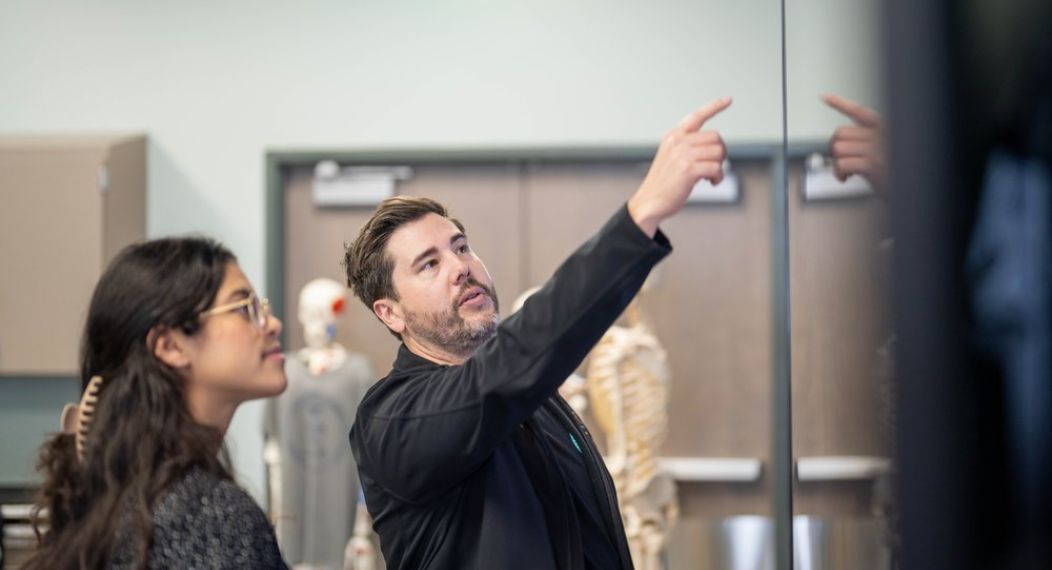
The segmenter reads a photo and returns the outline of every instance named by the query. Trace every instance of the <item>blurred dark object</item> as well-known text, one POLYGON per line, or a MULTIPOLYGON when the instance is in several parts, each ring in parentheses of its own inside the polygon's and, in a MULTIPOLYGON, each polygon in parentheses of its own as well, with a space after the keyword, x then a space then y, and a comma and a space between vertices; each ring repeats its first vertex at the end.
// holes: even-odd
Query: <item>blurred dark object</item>
POLYGON ((1049 0, 952 2, 889 0, 887 14, 890 191, 895 195, 897 372, 899 403, 898 457, 902 547, 899 557, 903 569, 1052 568, 1052 367, 1047 336, 1052 324, 1050 266, 1052 215, 1047 177, 1052 159, 1052 7, 1049 0))

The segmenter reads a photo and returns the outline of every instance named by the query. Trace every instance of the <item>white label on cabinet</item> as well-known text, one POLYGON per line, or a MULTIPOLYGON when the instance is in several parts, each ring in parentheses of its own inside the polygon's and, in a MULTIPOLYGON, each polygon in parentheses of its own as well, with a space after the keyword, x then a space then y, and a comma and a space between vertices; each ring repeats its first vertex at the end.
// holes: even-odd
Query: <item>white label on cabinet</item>
POLYGON ((105 165, 100 165, 98 171, 98 184, 100 193, 106 193, 108 189, 109 183, 109 179, 108 170, 105 165))

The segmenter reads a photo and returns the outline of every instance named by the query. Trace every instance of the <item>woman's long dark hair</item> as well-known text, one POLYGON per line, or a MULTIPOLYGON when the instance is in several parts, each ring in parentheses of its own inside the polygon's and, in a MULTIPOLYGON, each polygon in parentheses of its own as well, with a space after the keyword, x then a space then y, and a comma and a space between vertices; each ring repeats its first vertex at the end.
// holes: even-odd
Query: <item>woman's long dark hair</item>
POLYGON ((78 460, 73 435, 57 434, 44 443, 38 467, 46 476, 38 501, 41 513, 34 522, 40 545, 26 569, 95 568, 106 566, 118 538, 134 540, 138 563, 145 566, 153 535, 152 512, 165 490, 195 466, 229 479, 231 475, 219 457, 223 434, 192 419, 184 399, 184 382, 178 373, 154 356, 152 331, 171 329, 194 335, 201 327, 198 315, 212 305, 233 255, 217 242, 199 238, 169 238, 149 241, 127 247, 113 261, 98 282, 92 298, 82 342, 80 372, 83 390, 93 375, 103 376, 94 418, 84 445, 83 460, 78 460))

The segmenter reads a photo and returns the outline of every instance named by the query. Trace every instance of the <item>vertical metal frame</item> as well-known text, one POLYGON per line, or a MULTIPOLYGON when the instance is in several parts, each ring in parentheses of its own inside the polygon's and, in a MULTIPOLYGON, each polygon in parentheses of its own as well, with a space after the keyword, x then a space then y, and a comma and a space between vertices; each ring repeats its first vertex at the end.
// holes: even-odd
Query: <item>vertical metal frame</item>
POLYGON ((793 471, 792 436, 790 301, 789 274, 788 163, 787 150, 785 146, 771 156, 771 241, 773 310, 772 327, 772 430, 771 434, 772 454, 772 497, 775 537, 775 561, 777 570, 791 570, 793 566, 793 500, 792 493, 793 471))
POLYGON ((788 77, 786 42, 786 1, 779 0, 781 32, 782 141, 780 152, 772 154, 772 239, 773 319, 772 323, 773 345, 772 476, 772 492, 775 538, 775 561, 777 570, 792 570, 794 564, 793 549, 793 495, 792 413, 791 390, 791 311, 789 253, 788 170, 789 151, 788 130, 788 77))

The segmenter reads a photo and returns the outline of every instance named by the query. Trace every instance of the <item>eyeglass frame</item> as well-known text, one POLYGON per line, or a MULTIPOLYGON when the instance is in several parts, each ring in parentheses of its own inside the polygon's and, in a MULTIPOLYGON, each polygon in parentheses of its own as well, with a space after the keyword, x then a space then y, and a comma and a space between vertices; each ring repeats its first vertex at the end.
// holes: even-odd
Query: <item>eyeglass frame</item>
POLYGON ((265 329, 270 316, 270 301, 266 298, 260 298, 254 293, 243 299, 208 309, 199 313, 199 319, 235 311, 244 307, 248 307, 248 311, 244 316, 260 330, 265 329), (252 312, 256 313, 256 317, 253 321, 252 312))

